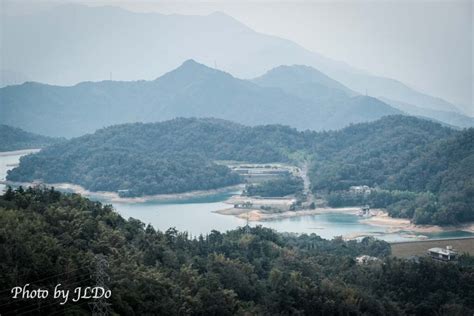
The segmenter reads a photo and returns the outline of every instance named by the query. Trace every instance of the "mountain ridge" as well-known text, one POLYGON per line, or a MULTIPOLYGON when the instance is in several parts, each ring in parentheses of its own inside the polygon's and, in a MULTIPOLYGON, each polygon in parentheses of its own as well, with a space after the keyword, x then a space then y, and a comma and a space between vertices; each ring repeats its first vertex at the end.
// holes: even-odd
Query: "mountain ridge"
POLYGON ((73 84, 83 81, 97 81, 109 76, 110 72, 114 72, 114 77, 121 80, 151 79, 173 69, 185 60, 194 58, 208 65, 218 63, 219 67, 240 78, 254 78, 275 67, 284 64, 305 64, 318 69, 351 89, 363 94, 369 89, 371 95, 413 104, 417 106, 439 110, 459 111, 456 107, 449 103, 418 92, 396 80, 375 76, 308 50, 292 41, 256 32, 235 19, 222 13, 203 16, 164 15, 157 13, 138 13, 112 7, 85 7, 77 6, 65 8, 60 6, 49 10, 27 16, 5 17, 3 39, 5 46, 3 60, 12 70, 24 73, 33 80, 55 84, 73 84), (35 53, 21 50, 16 38, 23 38, 37 47, 35 53), (133 67, 123 68, 123 64, 129 64, 133 61, 133 67), (149 42, 152 37, 161 40, 149 42), (126 47, 121 44, 125 41, 130 44, 126 47), (31 30, 38 30, 38 34, 33 34, 31 30), (180 38, 180 44, 172 40, 180 38), (55 51, 50 51, 49 47, 56 47, 55 51), (57 42, 65 43, 58 47, 57 42), (69 65, 62 68, 56 65, 69 65), (118 50, 122 54, 114 54, 118 50), (74 65, 81 65, 80 69, 74 65), (94 51, 88 48, 95 47, 94 51), (87 26, 81 28, 77 25, 87 26), (93 38, 88 34, 94 34, 93 38))
POLYGON ((131 81, 127 82, 115 81, 87 82, 71 86, 63 87, 32 83, 1 88, 0 122, 49 135, 76 136, 110 125, 129 122, 146 122, 161 121, 177 117, 206 117, 210 116, 235 121, 249 125, 272 124, 283 124, 302 129, 318 130, 340 128, 352 123, 377 119, 384 115, 397 114, 402 113, 379 100, 361 97, 355 98, 343 95, 334 98, 328 93, 329 97, 322 102, 315 100, 307 100, 289 93, 278 87, 265 87, 247 80, 235 78, 230 74, 201 64, 189 59, 179 67, 152 81, 131 81))

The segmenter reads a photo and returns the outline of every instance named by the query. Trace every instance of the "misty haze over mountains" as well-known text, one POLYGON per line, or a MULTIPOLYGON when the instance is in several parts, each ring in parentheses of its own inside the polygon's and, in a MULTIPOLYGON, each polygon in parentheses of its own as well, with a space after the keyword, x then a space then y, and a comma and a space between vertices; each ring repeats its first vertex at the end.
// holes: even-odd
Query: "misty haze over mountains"
POLYGON ((119 81, 86 82, 70 87, 53 86, 37 83, 26 83, 22 85, 10 86, 0 89, 0 109, 3 114, 0 118, 0 122, 50 136, 78 136, 109 125, 128 122, 148 122, 161 121, 177 117, 213 117, 231 120, 249 125, 268 124, 284 124, 301 129, 323 130, 341 128, 351 123, 371 121, 386 115, 400 114, 400 111, 375 98, 357 95, 339 83, 310 68, 297 66, 278 68, 255 80, 256 83, 235 78, 229 74, 198 63, 189 59, 178 68, 152 81, 117 82, 119 81), (294 73, 299 73, 302 91, 294 91, 294 73))
MULTIPOLYGON (((224 13, 217 13, 205 16, 165 15, 154 13, 135 13, 113 7, 89 7, 77 5, 62 5, 46 11, 24 16, 4 16, 2 23, 2 67, 19 77, 30 78, 35 81, 53 84, 68 85, 83 81, 100 81, 111 77, 115 80, 149 80, 174 69, 190 57, 204 64, 222 69, 239 78, 254 78, 279 65, 307 65, 313 67, 354 92, 377 97, 407 113, 434 118, 452 125, 470 126, 470 120, 463 115, 457 107, 443 100, 418 92, 395 80, 374 76, 307 50, 291 41, 258 33, 224 13), (28 43, 33 49, 25 49, 24 43, 28 43)), ((3 85, 8 84, 8 76, 3 76, 3 85)))
POLYGON ((466 26, 472 27, 464 12, 471 0, 449 7, 443 1, 418 1, 415 9, 410 2, 360 0, 348 1, 307 0, 298 2, 258 0, 209 2, 186 0, 0 0, 0 276, 0 315, 150 315, 474 315, 474 116, 474 112, 461 107, 472 99, 464 66, 470 63, 466 26), (425 94, 398 81, 375 76, 302 47, 311 47, 374 72, 393 76, 453 102, 425 94), (220 9, 230 14, 188 15, 149 13, 154 11, 205 14, 220 9), (287 36, 296 42, 254 31, 287 36), (122 7, 94 7, 107 3, 122 7), (91 7, 62 3, 86 3, 91 7), (15 12, 30 15, 10 16, 15 12))
MULTIPOLYGON (((18 127, 43 135, 72 137, 82 135, 110 125, 131 122, 150 122, 161 121, 179 117, 212 117, 230 120, 249 125, 274 124, 284 124, 300 129, 322 130, 339 129, 353 123, 373 121, 387 115, 410 113, 411 107, 400 103, 400 110, 376 98, 360 95, 317 70, 307 66, 280 66, 251 81, 236 78, 228 73, 202 65, 193 60, 188 60, 176 69, 152 81, 117 81, 85 82, 71 87, 55 86, 32 82, 0 89, 1 110, 0 123, 18 127)), ((448 117, 445 112, 417 108, 419 117, 426 113, 430 113, 432 118, 450 125, 465 127, 474 126, 474 119, 453 112, 448 117)))

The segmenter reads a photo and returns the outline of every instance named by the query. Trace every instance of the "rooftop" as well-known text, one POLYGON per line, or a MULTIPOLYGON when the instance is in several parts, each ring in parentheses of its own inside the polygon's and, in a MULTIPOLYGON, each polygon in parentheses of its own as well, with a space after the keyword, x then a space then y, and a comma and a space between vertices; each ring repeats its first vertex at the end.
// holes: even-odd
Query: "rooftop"
POLYGON ((446 255, 450 255, 457 254, 457 252, 452 250, 452 249, 436 247, 428 249, 429 252, 437 253, 446 255))

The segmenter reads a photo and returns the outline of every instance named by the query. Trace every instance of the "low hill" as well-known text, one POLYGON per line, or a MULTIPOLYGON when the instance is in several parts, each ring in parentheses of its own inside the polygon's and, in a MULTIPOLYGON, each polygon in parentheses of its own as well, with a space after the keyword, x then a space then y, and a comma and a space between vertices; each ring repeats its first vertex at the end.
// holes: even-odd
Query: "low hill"
POLYGON ((5 125, 0 125, 0 151, 11 151, 25 149, 41 148, 58 142, 60 139, 56 138, 48 137, 27 132, 21 129, 5 125))
POLYGON ((330 200, 334 206, 361 204, 367 204, 377 207, 387 207, 392 216, 407 217, 420 224, 453 224, 474 220, 473 196, 474 184, 474 129, 468 129, 458 132, 435 123, 410 117, 399 117, 396 124, 391 118, 385 118, 370 124, 358 124, 332 134, 333 140, 329 139, 319 150, 310 174, 314 191, 322 191, 331 192, 330 200), (356 198, 342 194, 349 186, 367 185, 378 190, 367 196, 356 198))
POLYGON ((438 222, 438 223, 474 221, 474 128, 469 128, 447 139, 440 140, 421 152, 420 156, 413 160, 387 183, 386 187, 418 192, 431 192, 436 195, 414 210, 414 217, 421 223, 438 222))
POLYGON ((93 191, 107 191, 128 190, 132 196, 212 189, 235 184, 240 182, 240 178, 225 166, 215 164, 213 160, 237 160, 257 162, 288 161, 287 150, 296 151, 307 147, 303 134, 291 128, 280 126, 262 126, 252 128, 229 122, 215 119, 189 119, 182 118, 164 122, 144 124, 140 123, 119 125, 100 130, 93 134, 73 139, 67 142, 46 148, 37 154, 23 157, 19 168, 9 171, 8 180, 25 181, 39 180, 49 183, 69 182, 79 184, 93 191))
POLYGON ((371 123, 356 124, 339 131, 327 133, 315 146, 315 163, 312 169, 312 184, 314 189, 343 190, 355 185, 367 185, 372 187, 386 184, 390 177, 396 175, 412 161, 421 155, 428 146, 441 139, 457 134, 456 131, 430 121, 406 116, 394 116, 384 118, 371 123))

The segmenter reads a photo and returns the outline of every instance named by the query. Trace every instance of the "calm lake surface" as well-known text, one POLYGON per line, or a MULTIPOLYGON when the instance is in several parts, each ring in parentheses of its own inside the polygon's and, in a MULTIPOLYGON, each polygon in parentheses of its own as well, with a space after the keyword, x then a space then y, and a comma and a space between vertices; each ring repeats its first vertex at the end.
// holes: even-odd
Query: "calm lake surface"
MULTIPOLYGON (((230 216, 212 213, 216 210, 229 208, 228 204, 223 203, 229 196, 239 193, 235 191, 213 194, 211 196, 172 201, 160 201, 133 203, 113 203, 114 208, 125 218, 133 217, 153 226, 158 229, 163 230, 173 227, 181 231, 187 231, 193 236, 208 233, 212 230, 227 231, 246 224, 245 220, 230 216)), ((302 216, 255 223, 250 222, 250 226, 261 225, 283 232, 304 233, 314 233, 329 239, 338 236, 359 233, 369 234, 388 241, 415 240, 406 236, 412 232, 392 233, 387 233, 387 227, 376 226, 364 224, 357 215, 331 213, 327 214, 302 216)), ((22 154, 7 155, 0 153, 0 179, 5 179, 6 172, 17 164, 22 154)), ((474 234, 462 231, 454 231, 428 234, 423 234, 429 238, 449 238, 470 236, 474 234)), ((5 189, 4 185, 0 184, 0 190, 5 189)), ((105 199, 100 202, 109 203, 105 199)))

